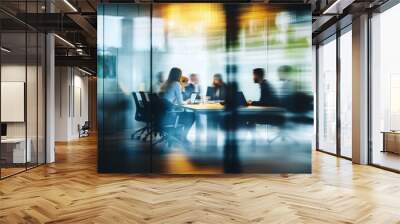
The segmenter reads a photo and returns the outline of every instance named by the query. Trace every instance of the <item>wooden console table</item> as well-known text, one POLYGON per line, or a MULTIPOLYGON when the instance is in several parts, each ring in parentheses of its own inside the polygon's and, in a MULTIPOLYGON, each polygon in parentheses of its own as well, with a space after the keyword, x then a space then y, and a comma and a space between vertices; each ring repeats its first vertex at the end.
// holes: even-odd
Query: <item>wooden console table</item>
POLYGON ((398 154, 400 154, 400 131, 384 131, 380 133, 384 134, 383 135, 383 151, 381 152, 390 152, 398 154))

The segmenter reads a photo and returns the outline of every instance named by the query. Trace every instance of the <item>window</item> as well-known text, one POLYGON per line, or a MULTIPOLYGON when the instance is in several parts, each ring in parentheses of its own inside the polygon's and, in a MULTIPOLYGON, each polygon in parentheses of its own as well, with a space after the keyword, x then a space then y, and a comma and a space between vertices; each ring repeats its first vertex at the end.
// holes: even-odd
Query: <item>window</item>
POLYGON ((400 170, 400 152, 399 148, 400 138, 399 134, 400 126, 400 106, 398 98, 400 94, 400 64, 398 58, 398 54, 400 51, 400 31, 396 28, 400 19, 400 5, 397 5, 382 13, 374 15, 371 20, 372 26, 372 62, 371 85, 371 109, 370 113, 371 119, 371 128, 372 152, 371 156, 373 164, 393 169, 400 170))
POLYGON ((351 29, 340 36, 340 42, 340 154, 345 157, 352 158, 352 34, 351 29))
POLYGON ((336 45, 336 39, 332 38, 333 39, 319 46, 318 51, 318 106, 318 149, 328 152, 332 153, 336 153, 336 92, 336 45))

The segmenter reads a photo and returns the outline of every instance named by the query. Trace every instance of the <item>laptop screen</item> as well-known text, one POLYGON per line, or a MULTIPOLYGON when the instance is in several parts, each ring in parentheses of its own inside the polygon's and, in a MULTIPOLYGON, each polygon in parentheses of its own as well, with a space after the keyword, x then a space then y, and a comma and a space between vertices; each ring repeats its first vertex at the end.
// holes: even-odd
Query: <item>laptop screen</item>
POLYGON ((192 93, 190 99, 190 103, 193 104, 196 102, 197 94, 198 93, 192 93))
POLYGON ((245 97, 243 93, 244 92, 239 91, 238 93, 237 91, 237 102, 239 106, 247 106, 247 102, 245 97))

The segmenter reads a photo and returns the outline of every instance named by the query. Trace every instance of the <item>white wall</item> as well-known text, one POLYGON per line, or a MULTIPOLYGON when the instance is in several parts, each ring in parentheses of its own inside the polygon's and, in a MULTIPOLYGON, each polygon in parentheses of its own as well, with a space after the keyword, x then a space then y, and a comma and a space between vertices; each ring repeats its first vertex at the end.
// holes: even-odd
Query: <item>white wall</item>
MULTIPOLYGON (((25 67, 25 65, 11 64, 5 64, 7 65, 2 65, 1 70, 1 81, 4 82, 13 82, 11 81, 26 82, 26 70, 28 74, 28 78, 27 97, 27 105, 29 109, 27 107, 28 133, 29 138, 30 128, 32 128, 32 132, 36 130, 36 126, 37 114, 31 111, 36 111, 37 104, 36 99, 37 95, 36 90, 36 80, 31 79, 31 75, 36 76, 36 66, 31 66, 25 67), (28 88, 33 86, 35 88, 28 88)), ((7 122, 7 133, 8 137, 25 137, 25 122, 7 122)), ((3 110, 7 110, 7 108, 0 108, 3 110)))
POLYGON ((55 141, 67 141, 79 138, 78 125, 83 125, 85 121, 88 121, 88 77, 86 76, 76 68, 68 67, 56 67, 55 100, 55 141))
MULTIPOLYGON (((29 140, 32 153, 32 161, 35 162, 38 157, 40 163, 44 163, 45 134, 44 125, 45 127, 44 106, 44 75, 42 71, 42 67, 40 67, 29 65, 15 63, 13 64, 3 64, 1 67, 1 82, 24 82, 26 86, 26 104, 23 109, 24 114, 26 111, 26 120, 22 122, 7 122, 7 138, 25 138, 25 134, 29 140), (38 152, 40 156, 36 156, 38 152)), ((1 110, 10 110, 10 108, 1 108, 1 110)), ((7 97, 6 95, 1 97, 7 97)))

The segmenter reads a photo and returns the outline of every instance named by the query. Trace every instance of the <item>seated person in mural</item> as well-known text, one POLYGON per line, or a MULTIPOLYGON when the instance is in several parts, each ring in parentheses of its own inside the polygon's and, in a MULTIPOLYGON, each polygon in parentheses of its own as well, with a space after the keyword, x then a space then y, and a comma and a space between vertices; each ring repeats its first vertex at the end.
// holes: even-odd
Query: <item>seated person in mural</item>
POLYGON ((180 81, 181 88, 182 92, 182 96, 183 100, 184 101, 188 100, 190 97, 191 93, 188 86, 189 86, 189 81, 188 77, 184 76, 181 76, 180 81))
POLYGON ((199 82, 198 74, 192 73, 189 78, 190 78, 190 83, 185 86, 184 96, 184 100, 189 99, 193 93, 197 93, 197 99, 200 99, 201 89, 199 82))
POLYGON ((291 66, 287 65, 283 65, 278 68, 278 75, 280 82, 280 87, 278 92, 278 96, 280 104, 280 107, 284 108, 288 111, 292 113, 302 113, 309 112, 313 110, 313 96, 302 91, 301 90, 301 83, 295 79, 294 74, 296 74, 296 70, 291 66))
POLYGON ((157 93, 161 92, 160 91, 160 89, 165 80, 164 77, 164 73, 160 71, 160 72, 157 73, 155 77, 155 81, 152 87, 152 92, 157 93))
POLYGON ((265 78, 265 73, 264 69, 260 68, 257 68, 253 70, 253 77, 254 83, 255 83, 259 84, 260 88, 260 97, 258 101, 248 101, 249 106, 250 105, 257 106, 279 106, 279 100, 277 96, 276 95, 275 91, 272 86, 265 78))
POLYGON ((222 75, 217 73, 213 77, 213 81, 212 86, 208 87, 207 90, 206 96, 209 97, 209 100, 221 100, 221 101, 225 100, 226 92, 226 85, 223 80, 222 77, 222 75))
MULTIPOLYGON (((181 69, 175 67, 170 70, 169 75, 167 80, 161 87, 161 97, 170 103, 176 105, 180 105, 184 104, 182 93, 182 89, 181 82, 182 73, 181 69)), ((191 112, 184 111, 186 112, 179 113, 179 118, 178 122, 183 125, 183 130, 180 134, 181 139, 184 143, 188 143, 187 135, 194 122, 194 114, 191 112)))
POLYGON ((294 71, 294 70, 291 66, 287 65, 283 65, 278 68, 278 75, 280 84, 280 88, 278 89, 278 93, 277 95, 279 99, 280 105, 282 107, 286 107, 290 106, 292 98, 292 96, 296 89, 296 84, 293 80, 291 76, 294 71))

